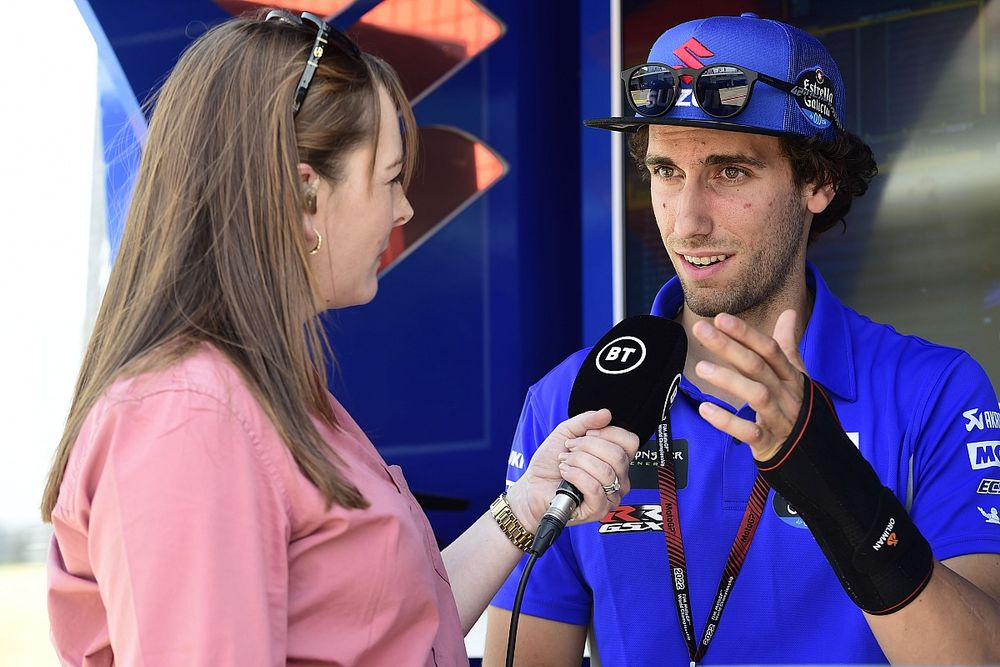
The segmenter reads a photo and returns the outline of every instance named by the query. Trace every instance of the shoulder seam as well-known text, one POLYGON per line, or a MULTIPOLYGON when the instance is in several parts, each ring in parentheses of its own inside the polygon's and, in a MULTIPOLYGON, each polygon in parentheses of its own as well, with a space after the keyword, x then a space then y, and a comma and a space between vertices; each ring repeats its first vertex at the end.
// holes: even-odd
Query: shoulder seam
MULTIPOLYGON (((164 394, 177 393, 191 393, 213 400, 232 415, 242 428, 244 433, 251 443, 257 457, 279 494, 287 516, 291 519, 292 511, 289 493, 278 472, 277 466, 272 457, 268 455, 259 436, 252 428, 245 414, 229 400, 223 398, 206 386, 187 382, 181 385, 159 388, 135 397, 121 397, 111 400, 105 405, 97 424, 103 421, 110 409, 117 405, 128 403, 135 403, 164 394)), ((262 413, 263 418, 270 422, 270 418, 251 392, 247 391, 248 395, 262 413)), ((287 447, 282 441, 281 446, 287 447)))
MULTIPOLYGON (((967 352, 954 348, 941 348, 950 349, 955 353, 952 359, 941 366, 931 381, 926 383, 926 389, 917 404, 917 409, 915 409, 904 433, 904 441, 908 447, 911 464, 911 476, 912 474, 912 462, 916 454, 916 439, 927 423, 927 409, 932 397, 939 395, 943 379, 946 374, 966 358, 973 358, 967 352)), ((911 478, 909 482, 911 484, 916 480, 911 478)))

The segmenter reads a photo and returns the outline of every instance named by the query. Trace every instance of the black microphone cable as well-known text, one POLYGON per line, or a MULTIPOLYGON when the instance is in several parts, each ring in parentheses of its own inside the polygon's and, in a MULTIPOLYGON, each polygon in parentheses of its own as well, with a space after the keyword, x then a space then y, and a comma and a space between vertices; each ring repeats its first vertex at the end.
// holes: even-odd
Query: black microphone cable
POLYGON ((564 480, 558 488, 554 498, 541 520, 534 539, 528 550, 529 558, 521 575, 512 610, 510 628, 508 636, 506 667, 513 667, 514 651, 519 615, 528 578, 536 561, 552 544, 575 514, 576 510, 583 501, 583 494, 572 484, 564 480))
POLYGON ((539 554, 531 552, 522 573, 516 593, 512 609, 507 645, 506 661, 505 663, 506 667, 513 667, 517 630, 520 611, 528 579, 532 569, 538 558, 539 554))

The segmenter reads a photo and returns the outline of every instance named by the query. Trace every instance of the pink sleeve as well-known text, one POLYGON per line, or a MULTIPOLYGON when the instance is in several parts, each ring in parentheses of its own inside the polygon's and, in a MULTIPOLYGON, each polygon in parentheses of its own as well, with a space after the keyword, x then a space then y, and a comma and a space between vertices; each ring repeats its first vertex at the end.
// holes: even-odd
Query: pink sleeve
POLYGON ((287 548, 290 531, 284 493, 276 479, 268 448, 229 407, 215 398, 192 391, 171 390, 111 406, 93 438, 108 453, 93 497, 89 521, 89 552, 108 617, 109 632, 116 663, 128 665, 272 665, 285 663, 288 575, 287 548))

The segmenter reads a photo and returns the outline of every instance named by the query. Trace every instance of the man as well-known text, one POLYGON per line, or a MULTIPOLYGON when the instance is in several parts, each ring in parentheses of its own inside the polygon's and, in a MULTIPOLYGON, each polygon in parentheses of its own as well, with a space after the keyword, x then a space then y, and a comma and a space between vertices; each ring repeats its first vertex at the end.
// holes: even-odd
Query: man
MULTIPOLYGON (((648 665, 761 663, 1000 662, 1000 529, 981 513, 1000 450, 996 394, 981 367, 965 353, 899 334, 841 305, 805 256, 810 238, 840 221, 876 171, 869 148, 842 128, 844 88, 838 68, 819 41, 790 26, 746 14, 692 21, 668 30, 653 44, 648 63, 622 74, 635 115, 586 122, 593 127, 631 131, 632 154, 648 172, 656 223, 677 276, 661 289, 651 311, 682 323, 690 340, 683 381, 670 413, 672 442, 662 458, 656 441, 644 445, 631 465, 632 490, 601 524, 570 528, 538 562, 528 582, 517 639, 517 665, 579 665, 589 626, 601 665, 648 665), (674 52, 697 39, 704 68, 683 69, 674 52)), ((571 356, 529 391, 512 448, 528 460, 553 425, 565 417, 568 392, 586 351, 571 356)), ((486 665, 502 664, 519 567, 495 599, 489 613, 486 665)), ((511 482, 524 471, 511 466, 511 482)))

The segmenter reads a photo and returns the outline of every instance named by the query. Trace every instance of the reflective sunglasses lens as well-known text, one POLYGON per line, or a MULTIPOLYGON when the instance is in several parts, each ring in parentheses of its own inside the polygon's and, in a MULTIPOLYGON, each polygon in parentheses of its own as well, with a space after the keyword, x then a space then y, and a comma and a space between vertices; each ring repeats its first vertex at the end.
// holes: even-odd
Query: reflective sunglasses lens
POLYGON ((699 77, 696 86, 696 92, 698 103, 702 110, 715 117, 724 118, 730 117, 740 112, 746 105, 750 90, 748 74, 739 68, 724 65, 706 68, 699 77))
POLYGON ((637 68, 630 76, 628 82, 628 93, 632 104, 636 111, 645 116, 658 116, 667 112, 673 104, 675 91, 675 76, 672 69, 658 65, 648 65, 637 68))

